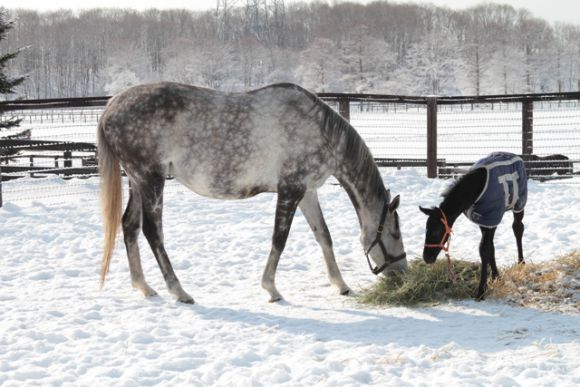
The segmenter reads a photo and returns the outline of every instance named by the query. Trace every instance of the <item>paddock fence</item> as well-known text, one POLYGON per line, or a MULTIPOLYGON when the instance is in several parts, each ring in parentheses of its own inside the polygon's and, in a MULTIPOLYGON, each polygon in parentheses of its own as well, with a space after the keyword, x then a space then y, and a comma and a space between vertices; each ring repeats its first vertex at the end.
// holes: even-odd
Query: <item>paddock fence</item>
MULTIPOLYGON (((493 151, 503 150, 522 155, 531 178, 544 182, 574 184, 580 184, 580 93, 563 93, 461 97, 426 97, 366 94, 322 93, 318 95, 350 122, 369 146, 380 168, 413 168, 421 170, 429 177, 455 177, 465 172, 473 162, 493 151)), ((25 200, 40 200, 50 197, 66 201, 67 196, 94 193, 99 180, 90 178, 98 175, 95 143, 97 123, 109 97, 13 101, 0 102, 0 120, 20 119, 20 126, 0 132, 0 204, 25 200)))

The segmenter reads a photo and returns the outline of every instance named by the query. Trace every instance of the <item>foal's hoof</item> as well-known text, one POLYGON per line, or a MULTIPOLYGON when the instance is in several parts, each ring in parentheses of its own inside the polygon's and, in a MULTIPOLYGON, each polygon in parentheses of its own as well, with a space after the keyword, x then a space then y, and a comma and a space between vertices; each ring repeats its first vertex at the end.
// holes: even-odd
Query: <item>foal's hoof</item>
POLYGON ((475 295, 474 300, 479 302, 480 301, 484 301, 485 299, 485 292, 481 292, 480 294, 479 292, 475 295))
POLYGON ((282 297, 280 296, 275 296, 277 297, 272 297, 269 299, 269 303, 274 303, 278 302, 282 300, 282 297))

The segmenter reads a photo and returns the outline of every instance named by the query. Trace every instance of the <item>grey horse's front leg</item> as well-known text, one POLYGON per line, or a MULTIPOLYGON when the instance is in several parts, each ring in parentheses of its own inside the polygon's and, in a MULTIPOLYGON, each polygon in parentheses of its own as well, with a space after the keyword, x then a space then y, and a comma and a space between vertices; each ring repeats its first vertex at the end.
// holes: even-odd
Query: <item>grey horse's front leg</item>
POLYGON ((300 203, 299 207, 313 232, 316 240, 322 249, 330 282, 337 288, 339 293, 343 295, 348 295, 351 291, 344 281, 341 274, 336 261, 332 246, 332 240, 321 210, 316 191, 307 191, 300 203))
POLYGON ((302 200, 305 190, 299 187, 278 187, 278 194, 275 218, 275 222, 272 240, 272 246, 262 278, 261 286, 268 291, 270 298, 269 302, 276 302, 283 298, 276 288, 275 283, 275 275, 279 260, 285 246, 287 240, 294 215, 300 201, 302 200))

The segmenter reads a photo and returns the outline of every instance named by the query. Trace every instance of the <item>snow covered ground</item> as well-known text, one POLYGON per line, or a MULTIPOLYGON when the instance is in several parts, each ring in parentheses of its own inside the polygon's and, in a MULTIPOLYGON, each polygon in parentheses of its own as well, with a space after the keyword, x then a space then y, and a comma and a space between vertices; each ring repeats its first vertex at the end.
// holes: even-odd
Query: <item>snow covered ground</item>
MULTIPOLYGON (((53 199, 44 197, 28 201, 11 201, 9 196, 0 210, 0 386, 64 385, 87 386, 207 385, 240 386, 474 385, 580 386, 580 313, 564 314, 514 307, 498 302, 457 302, 426 308, 362 307, 354 297, 340 297, 328 283, 319 249, 302 215, 298 213, 278 269, 277 284, 286 301, 269 305, 267 294, 259 285, 269 249, 276 195, 264 194, 248 200, 226 202, 206 199, 169 184, 164 215, 166 246, 183 287, 197 300, 195 305, 177 304, 167 293, 159 270, 145 240, 141 240, 143 266, 149 282, 161 296, 147 300, 131 287, 123 244, 118 245, 104 291, 97 290, 102 241, 101 220, 97 194, 98 179, 86 181, 88 194, 53 199)), ((543 184, 531 181, 525 219, 524 254, 529 262, 542 262, 579 249, 580 185, 543 184)), ((320 200, 333 237, 336 255, 345 280, 356 291, 369 286, 376 280, 367 267, 360 242, 357 218, 345 192, 331 181, 320 190, 320 200)), ((400 213, 404 240, 409 258, 416 259, 422 249, 425 218, 416 206, 437 204, 447 181, 427 179, 417 171, 382 171, 386 185, 402 197, 400 213)), ((478 260, 479 229, 461 217, 456 224, 451 253, 456 258, 478 260)), ((500 266, 515 263, 517 254, 511 227, 511 214, 507 214, 496 235, 496 251, 500 266)), ((29 183, 24 179, 3 183, 6 190, 16 192, 29 183)), ((53 179, 36 179, 30 185, 54 185, 53 179)), ((63 189, 79 182, 58 180, 63 189)))

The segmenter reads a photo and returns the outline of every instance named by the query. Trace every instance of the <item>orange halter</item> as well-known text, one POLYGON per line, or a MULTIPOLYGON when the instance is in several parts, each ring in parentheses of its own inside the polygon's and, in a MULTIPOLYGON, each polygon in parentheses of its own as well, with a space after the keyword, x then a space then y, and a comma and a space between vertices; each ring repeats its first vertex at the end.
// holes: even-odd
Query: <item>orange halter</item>
POLYGON ((449 225, 447 218, 443 210, 439 208, 442 214, 441 221, 445 228, 445 231, 439 244, 425 244, 425 247, 436 248, 441 248, 445 253, 447 260, 448 266, 448 270, 451 281, 455 284, 456 282, 456 277, 452 270, 452 268, 449 251, 450 249, 450 242, 452 233, 452 229, 449 225))

